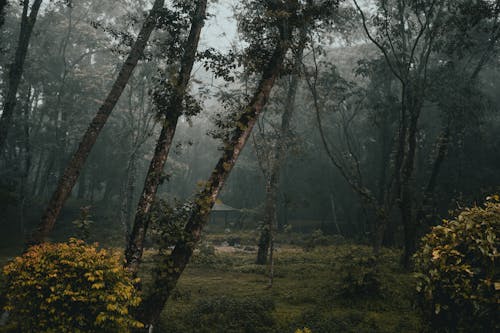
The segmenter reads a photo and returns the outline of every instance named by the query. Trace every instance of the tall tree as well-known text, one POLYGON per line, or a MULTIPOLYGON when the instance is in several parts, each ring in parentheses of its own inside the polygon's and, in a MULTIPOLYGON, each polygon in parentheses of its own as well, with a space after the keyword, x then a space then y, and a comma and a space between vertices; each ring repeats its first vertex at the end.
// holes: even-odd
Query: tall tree
POLYGON ((417 150, 417 141, 418 127, 428 83, 428 75, 430 64, 430 57, 435 49, 435 44, 440 34, 445 30, 447 18, 446 12, 447 2, 432 0, 416 3, 409 3, 403 0, 391 1, 381 1, 374 16, 376 28, 375 34, 369 29, 366 17, 356 0, 353 0, 361 16, 364 29, 366 34, 371 41, 382 53, 393 74, 398 80, 400 84, 400 104, 399 127, 394 162, 394 168, 390 186, 394 186, 395 190, 391 192, 395 194, 390 202, 398 201, 404 228, 405 247, 403 258, 403 262, 405 266, 409 265, 411 254, 415 252, 416 242, 416 221, 414 211, 415 190, 414 181, 415 161, 417 150))
MULTIPOLYGON (((418 143, 420 122, 425 102, 428 98, 431 85, 430 74, 444 63, 442 51, 448 46, 445 38, 452 37, 455 32, 460 30, 459 40, 481 28, 483 8, 488 8, 486 18, 491 19, 491 12, 498 13, 498 2, 483 2, 475 8, 478 2, 462 1, 443 1, 429 0, 417 2, 410 2, 402 0, 380 1, 370 20, 366 16, 356 0, 352 0, 360 15, 366 36, 381 53, 394 78, 399 82, 399 105, 398 126, 389 181, 385 208, 397 203, 400 213, 404 236, 404 247, 403 262, 405 266, 409 265, 411 256, 415 250, 417 238, 417 214, 418 188, 416 184, 416 163, 419 147, 418 143), (456 23, 456 17, 464 18, 463 10, 475 15, 467 15, 465 22, 456 23)), ((488 47, 473 71, 480 69, 491 53, 491 47, 495 45, 498 33, 497 14, 493 14, 493 22, 487 43, 488 47)), ((443 155, 443 151, 437 155, 434 173, 438 171, 443 155)), ((467 43, 454 41, 450 44, 467 47, 467 43)), ((436 176, 431 175, 431 190, 436 176)), ((383 209, 382 213, 387 216, 389 209, 383 209)), ((382 223, 381 232, 386 227, 382 223)), ((446 130, 442 137, 447 137, 446 130)))
MULTIPOLYGON (((14 111, 16 106, 18 89, 22 78, 24 65, 27 54, 32 32, 35 24, 42 1, 43 0, 35 0, 30 8, 30 0, 22 0, 23 8, 21 18, 21 24, 18 42, 16 49, 13 63, 10 65, 8 79, 8 89, 3 107, 3 110, 0 119, 0 156, 2 155, 7 137, 12 124, 14 111)), ((3 12, 6 2, 0 3, 0 20, 3 20, 3 12)))
POLYGON ((155 27, 164 7, 164 0, 155 0, 152 8, 147 16, 137 37, 111 89, 102 105, 100 107, 83 136, 77 150, 73 155, 59 180, 57 187, 52 196, 37 228, 27 243, 32 244, 43 242, 44 239, 53 228, 57 218, 65 202, 69 196, 76 182, 84 164, 101 131, 124 90, 131 75, 138 62, 141 58, 150 36, 155 27))
POLYGON ((287 150, 286 148, 289 137, 290 127, 295 107, 295 100, 299 83, 299 76, 303 53, 307 39, 306 31, 302 31, 299 42, 294 54, 295 59, 289 81, 279 128, 276 139, 272 141, 271 147, 263 147, 271 150, 269 160, 267 166, 264 170, 266 182, 265 189, 266 195, 264 207, 264 215, 261 232, 258 245, 258 251, 256 261, 257 264, 262 265, 266 264, 268 256, 272 262, 273 248, 273 230, 277 224, 277 211, 280 171, 285 159, 287 150))
POLYGON ((272 89, 282 70, 288 51, 297 35, 298 28, 302 26, 317 23, 316 19, 328 19, 324 12, 328 13, 336 8, 338 1, 327 1, 317 5, 310 4, 304 6, 298 1, 258 1, 243 2, 252 15, 246 15, 241 28, 250 33, 250 44, 245 56, 258 56, 260 59, 251 59, 248 64, 255 71, 262 73, 261 78, 252 97, 236 119, 235 126, 225 144, 223 152, 208 180, 195 196, 191 209, 185 221, 181 237, 178 238, 172 251, 163 257, 156 267, 152 291, 143 301, 139 313, 139 320, 148 325, 156 323, 163 308, 177 282, 187 265, 200 238, 214 204, 244 147, 259 116, 262 112, 269 98, 272 89), (267 40, 263 45, 262 39, 267 40), (265 32, 256 34, 256 31, 265 32))
POLYGON ((184 47, 184 52, 180 64, 178 75, 170 80, 172 82, 168 88, 170 91, 166 93, 169 97, 165 104, 160 101, 157 102, 164 117, 162 121, 162 129, 156 145, 155 151, 147 173, 143 189, 136 212, 135 220, 125 253, 126 261, 126 265, 133 274, 137 273, 142 256, 144 244, 144 239, 148 228, 150 211, 155 199, 158 188, 162 181, 163 177, 163 171, 174 136, 178 120, 183 112, 183 104, 188 86, 195 58, 201 31, 204 24, 206 12, 207 0, 200 0, 196 2, 196 6, 192 13, 191 28, 184 47))

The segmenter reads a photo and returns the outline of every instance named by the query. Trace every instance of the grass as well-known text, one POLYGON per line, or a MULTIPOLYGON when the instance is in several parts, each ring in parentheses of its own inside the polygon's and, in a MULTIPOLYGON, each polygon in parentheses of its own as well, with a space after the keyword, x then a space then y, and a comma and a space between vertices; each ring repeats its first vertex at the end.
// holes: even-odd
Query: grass
MULTIPOLYGON (((314 332, 418 332, 422 330, 420 317, 413 305, 415 287, 412 275, 401 270, 398 264, 400 253, 395 250, 385 250, 377 261, 371 258, 371 247, 343 242, 339 245, 319 246, 307 251, 296 245, 280 245, 275 256, 275 277, 273 287, 268 289, 268 268, 254 264, 256 252, 239 250, 235 252, 197 253, 179 281, 175 294, 168 302, 161 319, 159 332, 293 332, 299 328, 308 327, 314 332), (271 313, 271 319, 264 327, 258 319, 267 313, 271 313), (269 304, 262 309, 258 304, 269 304)), ((207 239, 219 244, 225 235, 213 235, 207 239)), ((250 235, 240 235, 241 240, 249 240, 250 235)))
MULTIPOLYGON (((377 261, 372 256, 371 247, 346 241, 339 238, 320 235, 286 234, 279 235, 275 259, 275 274, 273 288, 268 288, 268 266, 255 265, 257 233, 252 232, 208 234, 179 281, 176 289, 167 304, 155 332, 260 332, 294 332, 300 328, 308 327, 314 332, 374 332, 419 332, 423 330, 422 320, 413 303, 415 284, 412 274, 403 271, 398 264, 400 254, 399 250, 384 249, 377 261), (227 246, 235 243, 237 247, 227 246)), ((143 279, 146 285, 150 277, 147 267, 154 251, 146 251, 143 279)), ((2 264, 11 253, 3 253, 1 260, 2 264)))

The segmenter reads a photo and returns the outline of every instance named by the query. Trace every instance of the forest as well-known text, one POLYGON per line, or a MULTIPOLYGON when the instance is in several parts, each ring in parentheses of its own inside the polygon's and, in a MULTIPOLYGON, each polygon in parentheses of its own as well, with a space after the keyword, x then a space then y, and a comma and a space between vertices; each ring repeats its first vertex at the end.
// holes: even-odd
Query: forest
POLYGON ((342 332, 500 332, 500 45, 500 0, 0 0, 0 268, 0 332, 282 332, 299 333, 342 332))

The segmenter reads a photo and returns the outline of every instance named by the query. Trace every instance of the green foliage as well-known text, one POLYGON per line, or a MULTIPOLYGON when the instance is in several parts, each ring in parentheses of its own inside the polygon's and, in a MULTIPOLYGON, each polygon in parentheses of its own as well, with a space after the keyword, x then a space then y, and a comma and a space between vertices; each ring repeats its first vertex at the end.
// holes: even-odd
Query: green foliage
POLYGON ((377 263, 375 258, 371 257, 358 258, 351 255, 349 255, 347 261, 341 274, 341 279, 337 291, 342 297, 362 297, 379 296, 381 292, 381 278, 377 268, 377 263))
MULTIPOLYGON (((464 209, 455 220, 443 220, 443 224, 435 227, 422 240, 422 246, 415 256, 415 261, 418 272, 418 283, 417 290, 420 294, 423 308, 426 312, 433 326, 440 331, 454 331, 458 330, 491 332, 500 328, 500 324, 497 320, 500 301, 500 271, 498 267, 500 240, 500 203, 489 201, 482 207, 476 207, 464 209)), ((490 199, 498 199, 497 195, 490 199)))
POLYGON ((215 297, 200 300, 190 314, 192 320, 194 331, 199 332, 245 332, 249 333, 254 332, 269 332, 274 324, 274 320, 270 312, 274 309, 274 302, 268 298, 235 298, 227 296, 215 297))
POLYGON ((154 204, 151 216, 153 238, 161 252, 166 251, 168 252, 170 247, 175 246, 178 241, 190 241, 190 235, 184 231, 184 225, 191 215, 193 208, 193 204, 188 201, 184 202, 177 201, 172 205, 163 200, 159 200, 154 204))
POLYGON ((201 243, 198 247, 198 252, 193 256, 192 261, 194 263, 201 265, 211 266, 216 264, 218 262, 214 246, 213 246, 206 241, 201 243))
POLYGON ((9 312, 10 326, 15 330, 23 332, 128 332, 131 327, 142 327, 142 324, 134 320, 128 310, 139 305, 140 301, 132 281, 124 270, 119 256, 76 239, 71 239, 66 243, 52 244, 46 243, 32 247, 22 256, 16 258, 3 268, 2 292, 5 296, 4 310, 9 312))

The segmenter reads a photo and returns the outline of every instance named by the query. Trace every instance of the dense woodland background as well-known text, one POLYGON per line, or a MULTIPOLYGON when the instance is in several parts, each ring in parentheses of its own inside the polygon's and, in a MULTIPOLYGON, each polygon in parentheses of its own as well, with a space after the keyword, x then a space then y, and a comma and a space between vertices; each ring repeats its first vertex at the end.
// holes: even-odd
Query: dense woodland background
MULTIPOLYGON (((3 253, 18 254, 26 241, 63 240, 76 235, 108 246, 127 248, 127 264, 137 274, 144 248, 177 246, 183 258, 179 275, 192 255, 191 245, 179 246, 179 229, 192 233, 197 244, 200 233, 252 233, 248 244, 258 246, 256 263, 273 262, 274 247, 304 236, 316 240, 333 236, 371 246, 376 256, 388 249, 402 250, 402 267, 409 268, 419 239, 452 212, 484 201, 487 196, 500 191, 500 2, 491 0, 377 0, 377 1, 0 1, 0 241, 3 253), (125 86, 81 169, 70 163, 97 110, 105 108, 120 78, 125 86), (60 214, 52 208, 63 181, 73 169, 74 186, 68 183, 60 214), (216 200, 234 208, 226 218, 215 211, 210 221, 208 215, 216 200), (125 80, 122 72, 135 52, 137 64, 125 80), (54 231, 47 222, 51 213, 55 222, 54 231), (151 37, 142 34, 150 21, 151 37), (240 157, 238 144, 247 141, 240 157)), ((179 276, 166 294, 168 299, 179 276)))

